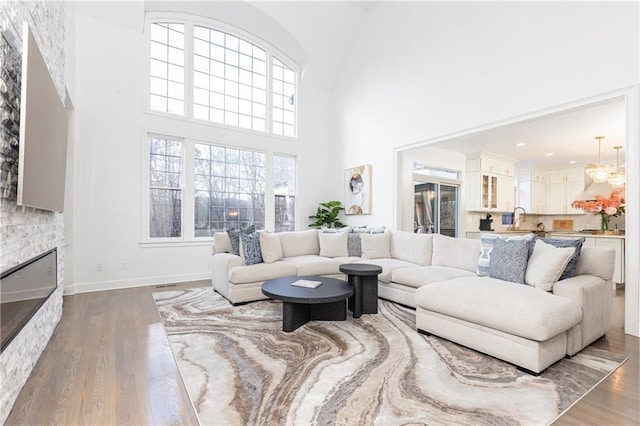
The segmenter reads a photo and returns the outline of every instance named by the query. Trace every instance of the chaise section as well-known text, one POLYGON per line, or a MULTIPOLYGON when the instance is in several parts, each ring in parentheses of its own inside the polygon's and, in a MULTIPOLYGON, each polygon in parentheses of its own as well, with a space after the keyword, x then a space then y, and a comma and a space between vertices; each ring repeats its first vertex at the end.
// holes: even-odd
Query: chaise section
POLYGON ((537 374, 566 355, 567 332, 582 320, 582 310, 580 305, 571 299, 558 297, 530 286, 511 283, 487 277, 471 277, 450 280, 426 285, 416 290, 416 326, 418 330, 431 333, 515 364, 537 374))

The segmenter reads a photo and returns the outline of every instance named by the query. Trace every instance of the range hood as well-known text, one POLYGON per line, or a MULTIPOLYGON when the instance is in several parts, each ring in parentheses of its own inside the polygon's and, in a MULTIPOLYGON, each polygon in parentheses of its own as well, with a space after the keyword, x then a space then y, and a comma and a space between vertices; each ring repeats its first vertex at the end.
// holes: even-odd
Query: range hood
POLYGON ((596 195, 601 195, 607 198, 613 190, 613 188, 608 182, 596 183, 594 182, 585 189, 578 197, 576 201, 590 200, 594 200, 596 195))

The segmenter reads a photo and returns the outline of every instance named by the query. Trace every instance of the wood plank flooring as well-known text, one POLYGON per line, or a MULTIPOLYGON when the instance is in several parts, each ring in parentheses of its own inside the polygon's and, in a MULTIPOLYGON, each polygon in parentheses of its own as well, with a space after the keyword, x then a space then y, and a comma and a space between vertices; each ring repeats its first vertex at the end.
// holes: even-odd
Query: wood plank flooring
MULTIPOLYGON (((7 421, 7 425, 54 424, 62 425, 90 424, 99 425, 198 424, 198 420, 184 387, 151 296, 152 292, 173 289, 167 288, 142 287, 138 288, 81 294, 64 298, 63 316, 52 338, 19 396, 7 421)), ((560 425, 634 425, 640 424, 640 339, 625 334, 619 327, 608 332, 606 339, 600 339, 595 346, 630 356, 628 361, 553 424, 560 425)), ((177 287, 193 287, 210 285, 204 282, 181 285, 177 287)))

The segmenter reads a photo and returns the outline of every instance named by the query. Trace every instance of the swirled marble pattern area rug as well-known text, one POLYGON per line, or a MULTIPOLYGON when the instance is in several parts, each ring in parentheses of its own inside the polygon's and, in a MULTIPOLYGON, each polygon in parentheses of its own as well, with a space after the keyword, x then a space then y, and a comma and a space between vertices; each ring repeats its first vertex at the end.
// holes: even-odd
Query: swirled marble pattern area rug
POLYGON ((509 364, 433 336, 420 335, 415 329, 415 311, 383 300, 379 300, 379 314, 338 322, 311 322, 290 333, 282 333, 281 302, 262 301, 234 307, 209 288, 198 288, 153 294, 187 390, 203 425, 370 425, 428 424, 489 425, 515 424, 540 425, 549 423, 624 362, 625 357, 589 347, 570 360, 565 359, 549 368, 539 377, 528 375, 509 364))

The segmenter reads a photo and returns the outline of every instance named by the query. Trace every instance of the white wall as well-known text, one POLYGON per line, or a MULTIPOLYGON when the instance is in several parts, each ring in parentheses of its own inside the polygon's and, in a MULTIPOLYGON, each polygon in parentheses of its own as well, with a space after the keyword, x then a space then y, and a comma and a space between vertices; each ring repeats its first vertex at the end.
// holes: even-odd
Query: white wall
MULTIPOLYGON (((98 14, 90 2, 76 8, 74 55, 75 93, 75 133, 72 243, 74 255, 73 291, 77 292, 204 279, 211 277, 211 241, 198 245, 144 247, 139 243, 146 230, 142 228, 142 199, 148 196, 140 184, 146 173, 142 166, 142 157, 145 153, 147 130, 176 136, 193 137, 232 146, 241 146, 270 152, 294 154, 298 160, 297 227, 307 229, 308 215, 314 213, 317 203, 337 196, 336 188, 341 188, 341 175, 330 118, 330 97, 326 92, 302 83, 299 89, 298 141, 265 136, 207 124, 186 124, 183 120, 161 118, 143 112, 147 77, 145 56, 144 11, 143 5, 128 4, 126 20, 117 23, 117 14, 103 12, 109 4, 100 3, 98 14), (97 270, 98 263, 104 267, 102 271, 97 270), (101 13, 109 19, 100 19, 101 13), (120 268, 124 261, 127 269, 120 268)), ((112 7, 119 7, 120 3, 115 2, 112 7)))
MULTIPOLYGON (((373 167, 373 213, 366 221, 378 224, 393 224, 396 193, 392 176, 399 164, 392 160, 395 149, 425 141, 441 141, 448 135, 548 109, 624 88, 634 87, 631 110, 630 144, 637 143, 638 127, 637 86, 639 82, 638 2, 615 3, 607 2, 543 2, 395 3, 380 3, 368 15, 335 89, 337 133, 342 146, 345 168, 360 163, 371 163, 373 167)), ((630 222, 635 213, 627 216, 628 263, 636 266, 640 258, 638 252, 639 224, 630 222)), ((635 334, 639 333, 637 267, 627 290, 635 313, 627 322, 635 334)), ((636 195, 638 185, 635 180, 629 185, 628 210, 640 208, 636 195)), ((627 170, 639 167, 631 145, 627 170)), ((638 174, 632 170, 630 178, 638 174)))
POLYGON ((378 222, 392 223, 392 210, 379 207, 392 202, 393 192, 390 176, 393 165, 389 158, 395 148, 572 101, 638 83, 638 4, 628 3, 475 3, 389 3, 380 4, 369 14, 335 89, 337 103, 336 114, 346 167, 370 161, 374 167, 374 213, 378 222))

